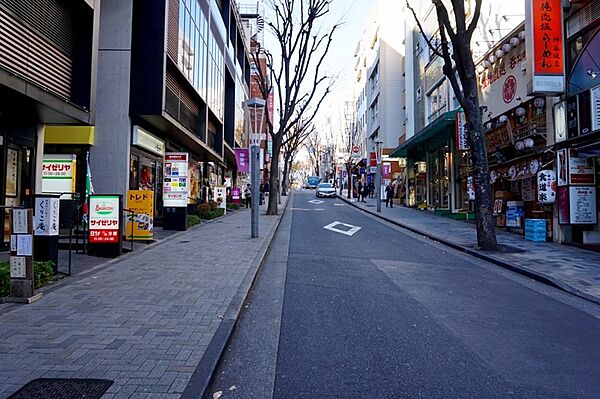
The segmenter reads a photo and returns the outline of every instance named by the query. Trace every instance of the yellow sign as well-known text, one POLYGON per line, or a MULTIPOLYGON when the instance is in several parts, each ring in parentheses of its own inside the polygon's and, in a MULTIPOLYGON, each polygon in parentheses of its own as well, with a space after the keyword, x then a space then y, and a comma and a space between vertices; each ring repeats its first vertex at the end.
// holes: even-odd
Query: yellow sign
POLYGON ((153 234, 154 199, 154 192, 146 190, 128 190, 127 195, 126 207, 130 212, 127 211, 126 240, 153 240, 153 234))

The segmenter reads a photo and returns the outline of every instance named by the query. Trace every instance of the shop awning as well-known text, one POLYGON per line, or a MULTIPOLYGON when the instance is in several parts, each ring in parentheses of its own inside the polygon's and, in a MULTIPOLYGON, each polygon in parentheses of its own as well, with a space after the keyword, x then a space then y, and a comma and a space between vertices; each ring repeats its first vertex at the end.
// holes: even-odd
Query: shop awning
POLYGON ((84 126, 62 125, 46 125, 44 129, 44 144, 60 144, 83 145, 94 145, 95 136, 94 133, 94 126, 84 126))
POLYGON ((390 158, 402 157, 406 157, 409 150, 431 139, 448 133, 446 129, 454 126, 455 122, 455 115, 458 110, 446 112, 439 117, 434 121, 428 125, 418 133, 405 142, 398 146, 389 156, 390 158))

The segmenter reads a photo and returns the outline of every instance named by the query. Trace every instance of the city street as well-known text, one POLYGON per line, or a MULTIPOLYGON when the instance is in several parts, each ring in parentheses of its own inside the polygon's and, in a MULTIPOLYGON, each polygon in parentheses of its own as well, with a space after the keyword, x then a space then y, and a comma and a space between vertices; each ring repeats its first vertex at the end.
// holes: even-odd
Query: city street
POLYGON ((301 191, 291 195, 287 211, 240 320, 205 397, 238 398, 399 398, 403 397, 444 398, 594 398, 600 391, 600 307, 588 301, 443 246, 365 214, 338 199, 316 199, 313 191, 301 191))

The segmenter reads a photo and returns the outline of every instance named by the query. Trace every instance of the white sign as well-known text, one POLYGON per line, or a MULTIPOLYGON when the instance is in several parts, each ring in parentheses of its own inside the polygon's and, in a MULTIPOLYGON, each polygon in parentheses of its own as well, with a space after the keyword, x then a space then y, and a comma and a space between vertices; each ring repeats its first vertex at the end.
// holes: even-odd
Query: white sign
POLYGON ((165 143, 161 140, 152 135, 138 126, 134 126, 133 131, 132 144, 143 148, 151 152, 161 156, 165 156, 165 143))
POLYGON ((17 255, 22 256, 33 256, 33 236, 29 234, 20 234, 16 235, 17 241, 17 255))
POLYGON ((163 192, 163 202, 165 207, 187 207, 188 199, 188 153, 165 153, 164 169, 163 192))
POLYGON ((598 85, 591 89, 590 88, 591 105, 592 127, 592 131, 600 130, 600 85, 598 85))
POLYGON ((35 198, 34 232, 35 236, 57 236, 59 233, 59 208, 60 200, 57 198, 42 198, 35 198))
POLYGON ((521 43, 512 49, 501 58, 489 67, 484 69, 478 76, 478 83, 480 104, 484 104, 488 108, 486 112, 491 112, 493 116, 501 115, 507 111, 518 106, 533 97, 527 96, 527 85, 528 81, 526 75, 525 68, 526 56, 525 45, 521 40, 521 43))
POLYGON ((369 173, 374 174, 378 173, 377 172, 377 166, 371 166, 369 170, 369 173))
POLYGON ((588 185, 595 184, 595 171, 594 158, 588 158, 578 157, 576 151, 570 148, 568 151, 569 180, 569 184, 574 184, 588 185))
POLYGON ((351 158, 354 159, 360 159, 360 150, 359 146, 353 146, 351 150, 351 158))
POLYGON ((554 114, 555 136, 555 142, 560 142, 566 140, 567 136, 566 106, 566 101, 562 101, 555 104, 553 110, 554 114))
POLYGON ((92 195, 89 199, 89 243, 118 243, 120 240, 120 221, 121 217, 120 202, 120 197, 113 195, 92 195))
POLYGON ((557 166, 557 184, 559 187, 568 185, 568 180, 567 153, 566 149, 559 149, 557 152, 557 158, 556 162, 557 166))
MULTIPOLYGON (((540 204, 553 204, 556 199, 556 173, 552 170, 542 170, 537 173, 537 202, 540 204)), ((523 199, 525 202, 526 200, 524 197, 523 199)))
POLYGON ((455 124, 456 134, 456 143, 457 151, 466 151, 469 149, 467 133, 466 124, 466 118, 464 112, 456 112, 456 120, 455 124))
POLYGON ((226 210, 226 186, 215 186, 213 192, 213 200, 217 203, 219 208, 226 210))
POLYGON ((596 188, 593 186, 573 186, 569 188, 570 218, 570 224, 597 224, 596 196, 596 188))
POLYGON ((10 278, 26 278, 26 257, 10 256, 10 278))
POLYGON ((28 233, 27 209, 14 209, 12 215, 12 220, 13 228, 12 233, 15 234, 28 233))
MULTIPOLYGON (((76 167, 76 155, 49 154, 45 154, 42 163, 42 193, 75 193, 76 167)), ((67 199, 71 199, 71 194, 63 194, 60 198, 67 199)))
POLYGON ((467 199, 470 201, 474 201, 475 199, 475 193, 473 181, 473 176, 468 176, 467 179, 467 199))

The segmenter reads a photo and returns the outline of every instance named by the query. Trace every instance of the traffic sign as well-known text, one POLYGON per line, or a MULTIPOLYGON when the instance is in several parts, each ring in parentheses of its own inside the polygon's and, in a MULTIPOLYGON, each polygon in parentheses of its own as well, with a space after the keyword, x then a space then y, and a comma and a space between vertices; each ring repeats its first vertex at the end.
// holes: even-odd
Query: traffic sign
POLYGON ((357 146, 353 146, 351 150, 351 155, 352 159, 356 159, 360 158, 360 148, 357 146))

